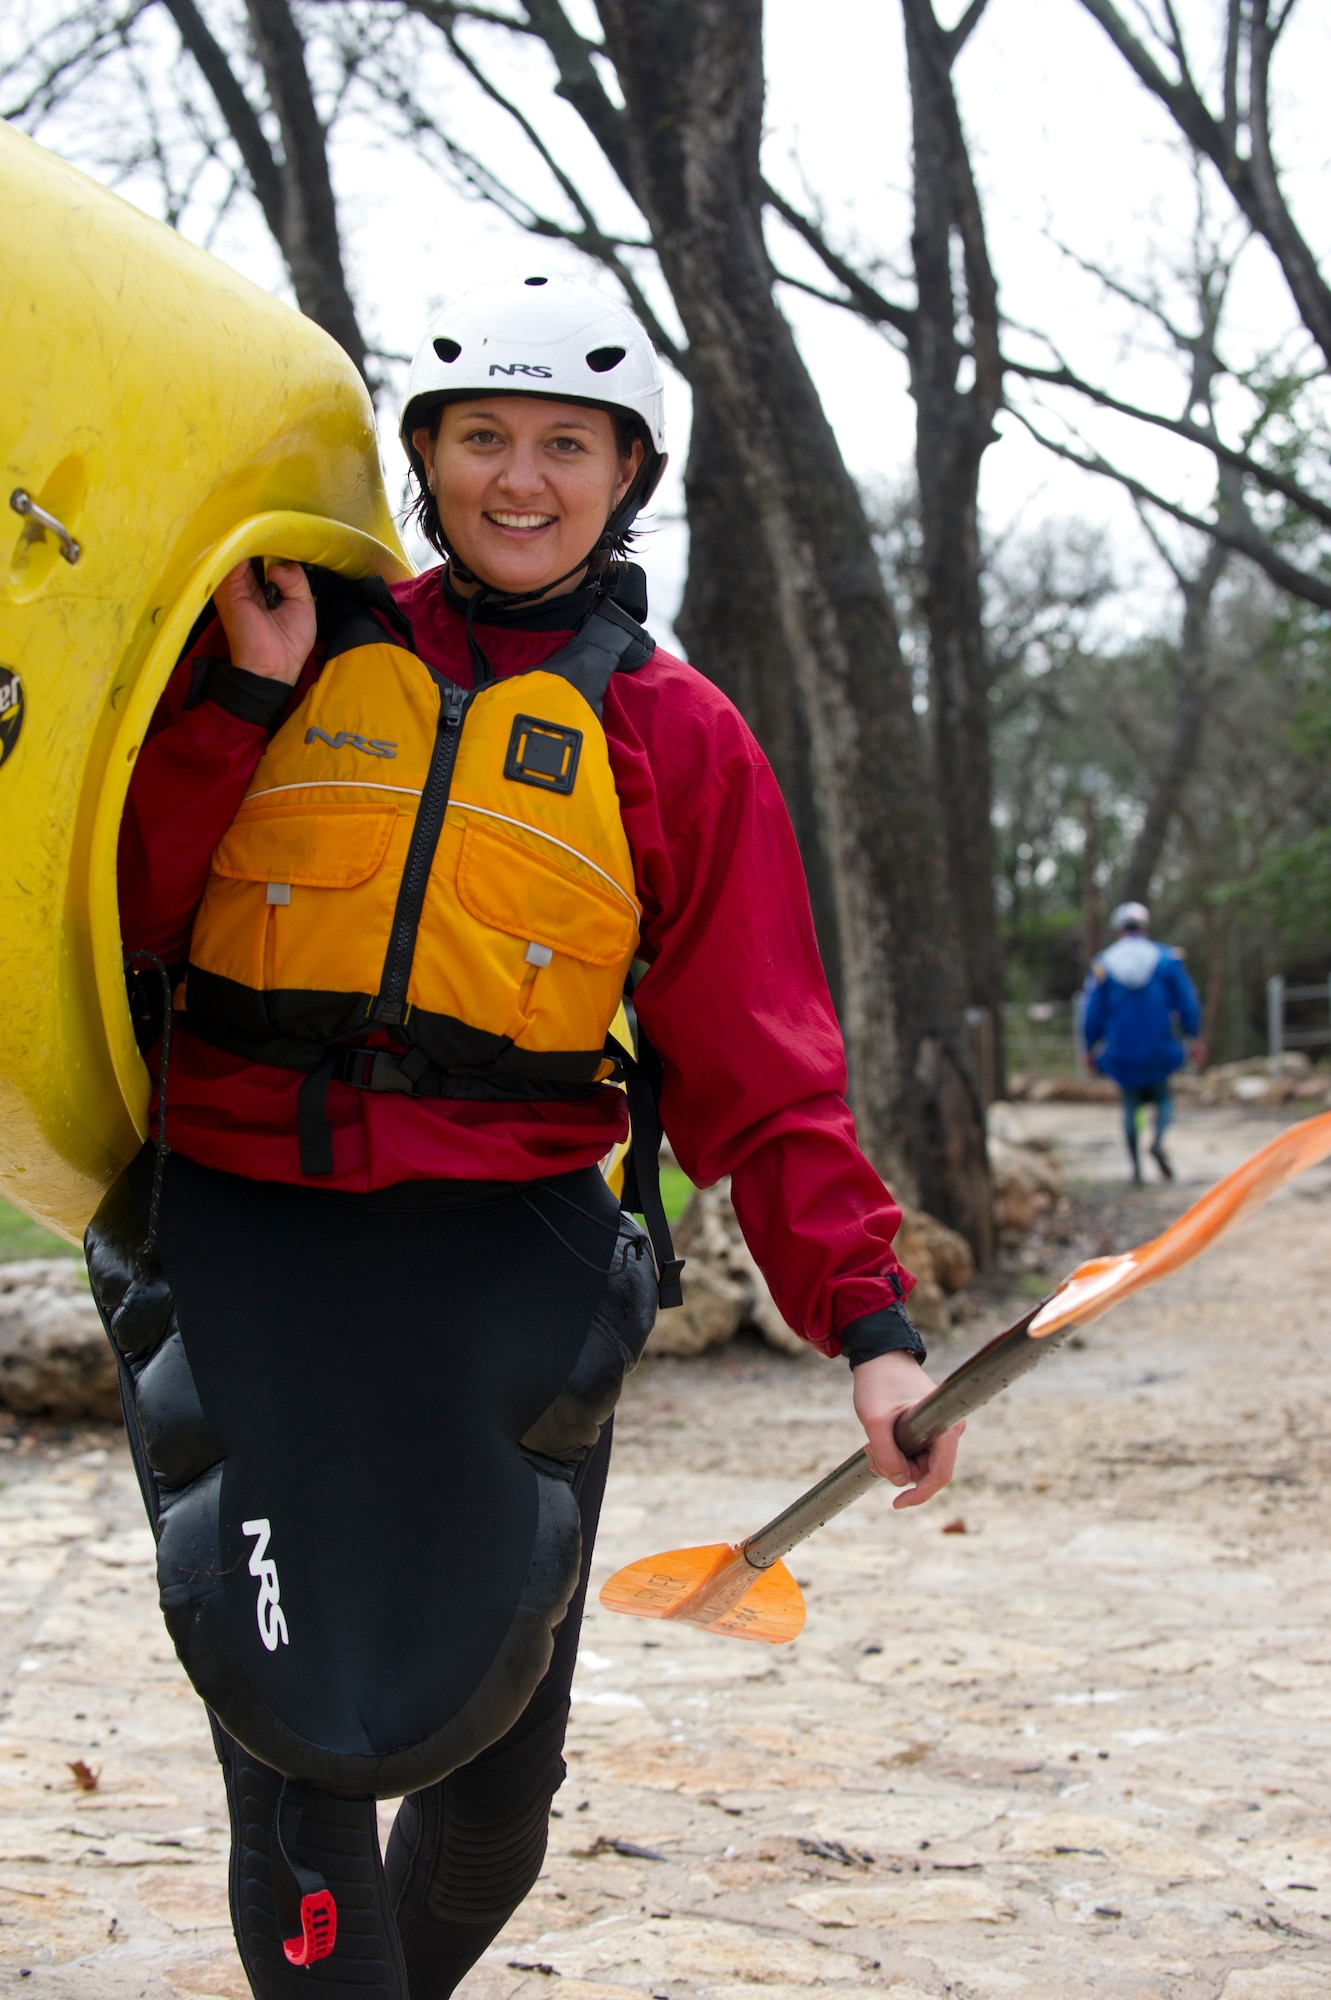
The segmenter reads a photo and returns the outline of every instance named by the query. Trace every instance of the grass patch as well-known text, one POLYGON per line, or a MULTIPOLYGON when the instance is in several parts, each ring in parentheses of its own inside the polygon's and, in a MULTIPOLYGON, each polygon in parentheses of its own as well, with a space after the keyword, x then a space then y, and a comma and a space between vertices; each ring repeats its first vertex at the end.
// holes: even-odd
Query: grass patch
MULTIPOLYGON (((673 1226, 683 1214, 695 1190, 694 1185, 680 1167, 664 1165, 660 1169, 660 1183, 662 1199, 668 1222, 673 1226)), ((640 1222, 644 1220, 641 1211, 637 1211, 637 1217, 640 1222)))
POLYGON ((61 1256, 79 1256, 79 1252, 71 1245, 6 1203, 0 1201, 0 1263, 61 1256))
POLYGON ((673 1224, 681 1217, 694 1191, 694 1185, 680 1167, 663 1165, 660 1174, 662 1198, 668 1220, 673 1224))

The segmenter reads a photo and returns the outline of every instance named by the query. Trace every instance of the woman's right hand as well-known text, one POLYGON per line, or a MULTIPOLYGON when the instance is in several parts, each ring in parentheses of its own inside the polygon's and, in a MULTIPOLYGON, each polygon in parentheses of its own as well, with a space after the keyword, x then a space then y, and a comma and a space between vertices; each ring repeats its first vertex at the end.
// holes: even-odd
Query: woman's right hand
POLYGON ((213 598, 226 635, 234 667, 293 686, 314 644, 316 635, 315 607, 307 578, 298 562, 270 561, 267 580, 281 593, 281 602, 270 610, 263 586, 248 559, 237 564, 219 583, 213 598))

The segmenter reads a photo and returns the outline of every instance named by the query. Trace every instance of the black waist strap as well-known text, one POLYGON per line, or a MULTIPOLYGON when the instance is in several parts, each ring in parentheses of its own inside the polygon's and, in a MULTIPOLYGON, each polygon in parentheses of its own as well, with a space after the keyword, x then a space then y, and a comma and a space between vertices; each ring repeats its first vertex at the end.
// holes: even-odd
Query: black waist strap
MULTIPOLYGON (((297 1118, 302 1175, 313 1178, 331 1175, 335 1170, 327 1103, 328 1085, 334 1081, 374 1093, 393 1092, 416 1096, 467 1095, 465 1076, 442 1072, 419 1048, 403 1052, 352 1047, 330 1050, 318 1067, 305 1076, 298 1091, 297 1118)), ((664 1308, 682 1306, 681 1274, 684 1261, 676 1256, 661 1194, 659 1157, 663 1136, 658 1107, 660 1063, 644 1037, 641 1062, 612 1038, 606 1050, 622 1067, 633 1135, 621 1205, 643 1214, 657 1267, 659 1304, 664 1308)), ((562 1098, 571 1094, 566 1086, 558 1090, 562 1098)))
POLYGON ((298 1131, 302 1174, 313 1178, 334 1173, 331 1129, 327 1114, 327 1090, 331 1081, 378 1094, 389 1092, 419 1097, 444 1097, 502 1102, 579 1101, 597 1095, 604 1086, 600 1083, 575 1083, 488 1071, 449 1070, 430 1060, 419 1047, 404 1051, 353 1046, 330 1048, 316 1067, 305 1074, 298 1093, 298 1131))

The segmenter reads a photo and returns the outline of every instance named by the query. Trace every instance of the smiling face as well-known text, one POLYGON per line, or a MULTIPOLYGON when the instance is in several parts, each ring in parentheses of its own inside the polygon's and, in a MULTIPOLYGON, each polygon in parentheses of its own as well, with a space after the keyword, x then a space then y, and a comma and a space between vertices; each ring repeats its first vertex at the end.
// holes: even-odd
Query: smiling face
MULTIPOLYGON (((446 538, 468 570, 500 590, 521 594, 552 585, 594 548, 614 508, 624 496, 643 458, 643 444, 635 439, 627 457, 621 455, 615 424, 608 411, 516 395, 493 395, 446 405, 434 440, 425 427, 414 430, 411 441, 425 464, 446 538)), ((578 587, 583 571, 559 585, 560 592, 578 587)))

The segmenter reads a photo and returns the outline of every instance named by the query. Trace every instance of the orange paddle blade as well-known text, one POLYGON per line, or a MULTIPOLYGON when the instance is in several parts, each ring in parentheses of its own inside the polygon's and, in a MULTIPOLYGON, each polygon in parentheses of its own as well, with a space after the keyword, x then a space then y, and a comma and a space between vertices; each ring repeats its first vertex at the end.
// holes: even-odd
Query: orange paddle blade
POLYGON ((1027 1329, 1030 1338, 1039 1339, 1072 1324, 1085 1325, 1119 1304, 1125 1297, 1190 1262, 1236 1220, 1268 1199, 1280 1186, 1331 1155, 1331 1111, 1292 1125, 1222 1180, 1155 1239, 1123 1255, 1091 1260, 1077 1267, 1039 1311, 1027 1329))
POLYGON ((669 1552, 636 1561, 615 1573, 602 1588, 599 1600, 609 1611, 686 1622, 723 1635, 773 1644, 785 1644, 797 1637, 805 1624, 805 1607, 800 1588, 783 1562, 759 1571, 746 1562, 740 1549, 724 1543, 669 1552))

